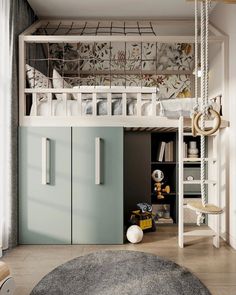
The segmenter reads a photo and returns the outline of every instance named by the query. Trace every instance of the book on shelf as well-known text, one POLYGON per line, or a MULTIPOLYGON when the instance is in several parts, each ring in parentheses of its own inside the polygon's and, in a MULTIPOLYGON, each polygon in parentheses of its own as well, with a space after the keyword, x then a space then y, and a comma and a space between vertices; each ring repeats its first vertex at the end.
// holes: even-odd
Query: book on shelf
POLYGON ((174 143, 175 142, 171 141, 167 143, 166 142, 165 149, 165 161, 171 162, 169 161, 174 161, 174 143))
POLYGON ((155 222, 158 224, 173 224, 174 223, 172 218, 171 217, 169 218, 157 218, 159 219, 155 222))
POLYGON ((188 144, 185 142, 184 141, 183 155, 184 158, 187 158, 188 152, 188 144))
POLYGON ((165 150, 166 142, 162 141, 159 145, 158 147, 157 154, 157 161, 162 162, 164 158, 164 154, 165 150))

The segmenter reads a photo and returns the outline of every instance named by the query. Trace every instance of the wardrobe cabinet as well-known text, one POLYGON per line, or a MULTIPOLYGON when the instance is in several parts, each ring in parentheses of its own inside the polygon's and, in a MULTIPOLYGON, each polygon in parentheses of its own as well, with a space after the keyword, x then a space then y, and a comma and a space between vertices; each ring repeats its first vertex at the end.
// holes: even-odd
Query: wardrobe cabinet
POLYGON ((43 128, 39 127, 21 127, 19 130, 19 242, 23 244, 71 244, 71 128, 62 127, 47 127, 43 128))
POLYGON ((118 244, 123 243, 123 128, 117 127, 106 127, 98 128, 82 127, 72 129, 72 159, 72 184, 72 240, 74 244, 118 244))
POLYGON ((19 244, 119 244, 123 242, 123 128, 115 127, 104 127, 100 128, 94 127, 19 127, 19 244))

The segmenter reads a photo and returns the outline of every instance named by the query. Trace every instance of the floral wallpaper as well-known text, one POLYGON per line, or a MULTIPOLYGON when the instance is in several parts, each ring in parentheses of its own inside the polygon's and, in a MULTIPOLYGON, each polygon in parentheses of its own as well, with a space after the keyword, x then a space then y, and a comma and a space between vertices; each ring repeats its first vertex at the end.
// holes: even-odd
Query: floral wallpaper
POLYGON ((189 73, 193 70, 194 59, 193 44, 179 43, 170 44, 162 43, 112 43, 88 43, 64 44, 49 44, 49 57, 48 61, 50 70, 54 68, 64 77, 66 81, 72 85, 105 85, 148 86, 156 87, 160 90, 159 94, 160 98, 167 98, 191 96, 191 78, 189 73), (178 71, 187 71, 188 74, 178 74, 178 71))

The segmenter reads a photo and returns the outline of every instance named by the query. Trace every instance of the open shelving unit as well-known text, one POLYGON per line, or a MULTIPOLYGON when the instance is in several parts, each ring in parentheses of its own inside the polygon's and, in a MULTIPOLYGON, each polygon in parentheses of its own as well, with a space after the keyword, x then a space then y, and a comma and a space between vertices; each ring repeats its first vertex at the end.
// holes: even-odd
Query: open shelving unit
MULTIPOLYGON (((153 205, 170 205, 170 216, 173 220, 174 223, 177 223, 176 204, 177 196, 176 175, 177 177, 176 144, 176 138, 177 140, 176 132, 156 132, 151 134, 151 174, 156 168, 164 172, 163 186, 170 185, 170 193, 161 193, 165 197, 162 199, 158 199, 156 192, 154 190, 154 183, 155 183, 153 179, 151 179, 151 201, 153 205), (171 161, 165 161, 165 154, 162 161, 158 161, 158 154, 160 150, 160 146, 163 141, 167 143, 172 141, 173 143, 172 157, 171 161)), ((162 222, 159 224, 165 224, 165 220, 166 219, 162 218, 162 222)))
MULTIPOLYGON (((151 134, 151 173, 156 169, 163 171, 165 177, 163 181, 164 185, 170 185, 171 190, 169 194, 163 193, 164 199, 158 199, 154 191, 153 190, 155 181, 151 180, 151 198, 152 204, 170 204, 170 214, 173 219, 174 223, 178 223, 178 185, 177 180, 179 171, 178 150, 178 137, 176 132, 156 132, 151 134), (166 142, 173 141, 174 143, 173 157, 173 161, 157 161, 157 154, 159 146, 162 141, 166 142)), ((183 162, 185 173, 183 181, 184 187, 185 189, 183 193, 185 200, 192 198, 197 199, 201 199, 200 182, 200 158, 190 158, 186 155, 183 159, 183 162), (187 175, 191 175, 192 174, 194 175, 194 179, 190 181, 186 179, 187 175)), ((197 147, 199 151, 199 157, 200 155, 200 144, 199 137, 192 137, 192 134, 190 133, 186 133, 185 142, 189 145, 189 141, 197 141, 197 147)), ((190 224, 195 222, 196 217, 194 212, 187 212, 184 222, 190 224)), ((208 181, 205 183, 214 185, 216 183, 213 181, 208 181)), ((216 159, 206 159, 213 163, 216 159)), ((185 211, 189 209, 184 208, 185 211)))

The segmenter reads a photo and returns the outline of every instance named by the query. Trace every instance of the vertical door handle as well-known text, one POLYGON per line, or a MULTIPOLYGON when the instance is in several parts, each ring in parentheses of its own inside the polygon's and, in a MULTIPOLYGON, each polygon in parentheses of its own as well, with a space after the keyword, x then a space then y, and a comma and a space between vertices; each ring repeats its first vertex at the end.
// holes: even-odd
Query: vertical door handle
POLYGON ((42 137, 42 184, 45 185, 50 184, 50 139, 46 137, 42 137))
POLYGON ((96 185, 100 185, 101 183, 101 139, 100 137, 96 137, 95 140, 95 183, 96 185))

